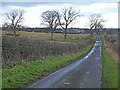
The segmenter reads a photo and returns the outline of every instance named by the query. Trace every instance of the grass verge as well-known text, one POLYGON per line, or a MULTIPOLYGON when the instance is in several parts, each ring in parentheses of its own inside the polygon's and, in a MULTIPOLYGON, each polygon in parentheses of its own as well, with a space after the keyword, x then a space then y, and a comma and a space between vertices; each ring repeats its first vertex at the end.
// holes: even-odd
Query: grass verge
POLYGON ((90 45, 81 52, 73 54, 61 56, 49 57, 51 58, 46 59, 43 61, 37 60, 39 61, 32 61, 20 63, 15 66, 11 68, 4 68, 2 71, 3 76, 2 79, 2 88, 20 88, 25 87, 47 75, 63 67, 64 67, 69 64, 81 58, 89 52, 93 45, 92 43, 91 45, 90 45))
POLYGON ((102 64, 102 88, 118 88, 118 66, 115 62, 114 58, 108 53, 106 48, 103 42, 102 48, 103 46, 102 51, 102 61, 103 59, 102 64))

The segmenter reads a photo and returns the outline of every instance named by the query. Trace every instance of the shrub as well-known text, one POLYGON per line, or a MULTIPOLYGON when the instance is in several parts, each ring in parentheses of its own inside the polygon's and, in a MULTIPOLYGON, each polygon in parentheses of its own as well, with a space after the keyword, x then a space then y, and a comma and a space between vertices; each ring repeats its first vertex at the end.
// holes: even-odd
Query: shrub
POLYGON ((80 42, 75 44, 69 43, 52 42, 48 41, 32 39, 21 36, 13 36, 3 35, 2 42, 2 53, 3 67, 7 66, 10 67, 8 66, 13 66, 18 62, 22 62, 28 60, 34 60, 43 59, 47 58, 51 56, 55 56, 59 55, 68 54, 74 53, 80 51, 84 48, 89 44, 93 42, 93 36, 88 37, 86 40, 80 40, 80 42))

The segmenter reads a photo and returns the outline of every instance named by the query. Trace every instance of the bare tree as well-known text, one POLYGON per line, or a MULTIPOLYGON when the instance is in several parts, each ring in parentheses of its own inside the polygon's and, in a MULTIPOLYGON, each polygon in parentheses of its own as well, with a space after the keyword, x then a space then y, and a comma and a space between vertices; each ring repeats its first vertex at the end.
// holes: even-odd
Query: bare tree
POLYGON ((66 40, 68 27, 79 15, 80 17, 79 11, 77 11, 71 7, 67 7, 69 8, 64 8, 62 11, 61 19, 62 17, 63 19, 62 21, 59 17, 59 21, 60 25, 64 30, 64 40, 66 40))
POLYGON ((52 11, 46 10, 48 11, 43 12, 41 16, 43 20, 43 23, 41 23, 46 25, 50 28, 51 34, 51 38, 53 41, 53 34, 59 24, 59 19, 58 21, 59 14, 60 13, 56 11, 52 11))
POLYGON ((5 21, 4 26, 12 29, 14 36, 16 33, 17 28, 20 28, 23 20, 25 18, 23 17, 24 11, 20 9, 13 9, 15 10, 11 10, 7 13, 5 13, 6 19, 6 23, 5 21))
POLYGON ((104 22, 106 21, 102 18, 101 14, 92 14, 89 19, 89 23, 88 24, 91 30, 94 29, 96 30, 97 29, 103 28, 103 22, 104 22))

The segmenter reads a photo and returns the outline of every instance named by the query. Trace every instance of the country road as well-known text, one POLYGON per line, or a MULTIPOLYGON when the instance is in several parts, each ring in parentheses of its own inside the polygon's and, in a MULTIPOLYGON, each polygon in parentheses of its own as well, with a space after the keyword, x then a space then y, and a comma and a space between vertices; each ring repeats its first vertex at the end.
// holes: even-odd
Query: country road
POLYGON ((101 58, 101 46, 100 35, 98 35, 96 42, 93 47, 91 51, 84 57, 82 59, 78 60, 75 62, 55 72, 36 82, 32 85, 27 88, 100 88, 101 86, 102 69, 101 58))

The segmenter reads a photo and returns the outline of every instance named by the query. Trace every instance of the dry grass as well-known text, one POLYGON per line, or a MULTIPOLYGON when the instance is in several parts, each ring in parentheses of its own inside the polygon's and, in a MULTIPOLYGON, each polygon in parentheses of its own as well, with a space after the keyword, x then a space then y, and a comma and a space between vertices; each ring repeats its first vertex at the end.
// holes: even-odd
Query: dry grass
POLYGON ((116 63, 120 63, 118 61, 119 60, 119 55, 118 55, 118 45, 115 45, 115 46, 111 43, 110 42, 105 43, 108 45, 105 46, 107 47, 107 51, 112 55, 112 57, 114 57, 115 58, 116 63), (115 47, 116 46, 116 47, 115 47))
MULTIPOLYGON (((84 39, 88 38, 90 35, 91 34, 68 34, 67 37, 66 41, 64 41, 64 35, 61 33, 54 33, 53 38, 53 40, 51 40, 50 33, 46 33, 32 32, 19 31, 18 33, 17 31, 17 34, 23 37, 26 37, 39 40, 53 41, 60 42, 65 42, 76 43, 81 40, 84 39)), ((5 34, 9 34, 13 32, 8 31, 10 32, 4 31, 3 32, 3 36, 5 34)))
POLYGON ((105 36, 105 40, 107 49, 112 56, 113 56, 117 63, 119 63, 120 66, 119 60, 118 62, 119 58, 118 60, 120 53, 119 54, 120 50, 119 52, 120 48, 119 50, 120 47, 119 42, 118 33, 113 33, 115 34, 106 34, 105 36))

